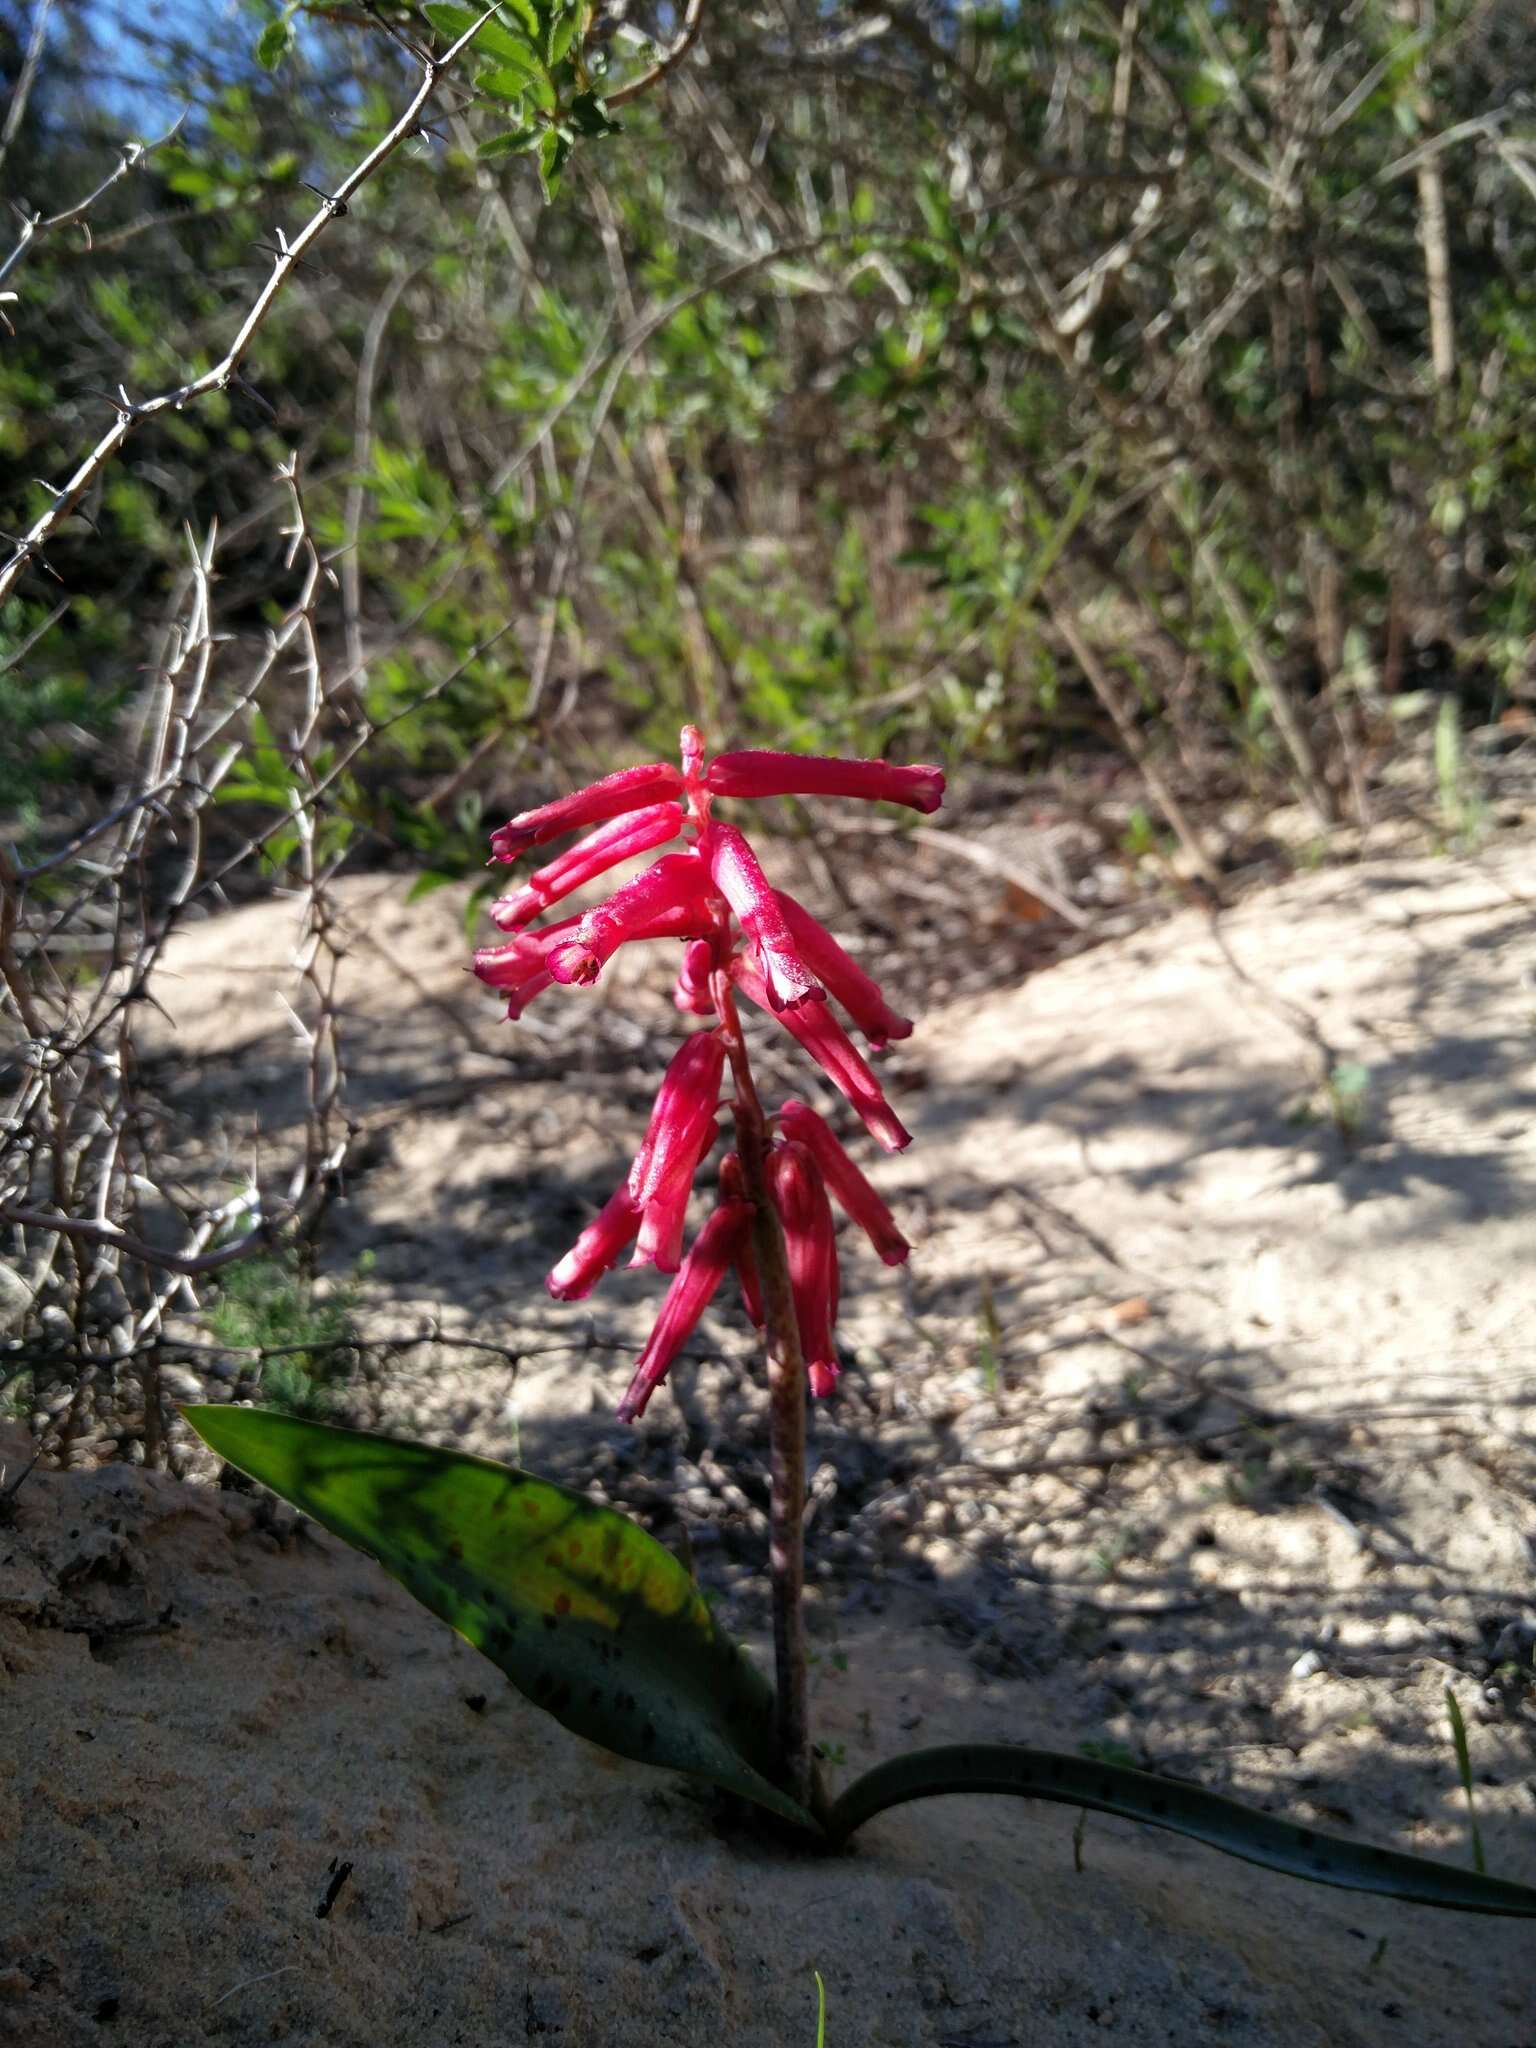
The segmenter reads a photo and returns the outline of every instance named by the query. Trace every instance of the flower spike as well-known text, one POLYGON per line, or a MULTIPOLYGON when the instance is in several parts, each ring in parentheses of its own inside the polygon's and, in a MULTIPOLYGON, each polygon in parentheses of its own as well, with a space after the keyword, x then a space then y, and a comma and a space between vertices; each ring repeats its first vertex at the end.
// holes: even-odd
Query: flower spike
POLYGON ((675 802, 649 806, 609 821, 539 870, 519 888, 493 902, 488 910, 492 920, 504 931, 524 927, 558 901, 621 862, 640 855, 675 837, 681 829, 684 814, 675 802))
POLYGON ((761 967, 772 1010, 779 1011, 813 1000, 824 1000, 825 994, 800 956, 779 903, 745 837, 734 826, 712 825, 704 845, 712 878, 753 945, 761 967))
POLYGON ((751 1228, 752 1208, 745 1202, 726 1201, 715 1209, 702 1227, 669 1290, 656 1323, 638 1361, 632 1380, 617 1410, 619 1420, 630 1423, 642 1415, 653 1392, 692 1333, 751 1228))
POLYGON ((896 1226, 892 1213, 826 1122, 815 1111, 797 1099, 790 1099, 779 1109, 778 1120, 785 1137, 802 1144, 814 1160, 831 1193, 848 1216, 863 1229, 882 1260, 891 1266, 905 1262, 912 1248, 896 1226))
POLYGON ((747 750, 716 755, 704 775, 705 786, 713 795, 754 798, 782 795, 816 795, 845 796, 898 803, 926 814, 936 811, 942 802, 946 778, 941 768, 930 764, 900 766, 882 761, 811 756, 765 750, 747 750))
POLYGON ((680 771, 669 764, 655 763, 624 769, 565 797, 521 813, 491 835, 493 860, 509 864, 530 847, 541 845, 568 830, 595 824, 681 794, 684 784, 680 771))
POLYGON ((695 854, 666 855, 578 921, 576 928, 549 950, 548 965, 556 981, 586 985, 596 981, 604 964, 621 945, 632 940, 661 936, 696 937, 709 929, 717 914, 716 900, 709 891, 707 871, 695 854))
POLYGON ((546 1278, 556 1300, 580 1301, 623 1256, 675 1276, 617 1413, 626 1422, 641 1416, 727 1273, 734 1270, 748 1317, 776 1344, 800 1345, 812 1394, 826 1397, 837 1384, 838 1247, 831 1198, 866 1232, 882 1260, 899 1265, 910 1250, 889 1209, 822 1117, 796 1098, 765 1120, 736 1015, 719 977, 778 1020, 823 1068, 883 1148, 900 1151, 911 1140, 838 1016, 844 1013, 875 1051, 913 1031, 872 979, 803 904, 771 886, 743 833, 712 818, 714 798, 821 794, 900 803, 926 814, 939 807, 945 779, 938 767, 748 750, 707 758, 703 734, 687 725, 680 736, 680 769, 656 762, 628 769, 512 819, 492 837, 493 857, 506 863, 570 830, 586 834, 492 904, 490 916, 507 938, 475 952, 474 973, 506 995, 511 1018, 552 984, 592 984, 619 946, 664 936, 683 942, 672 1000, 679 1011, 710 1021, 686 1037, 667 1068, 630 1172, 546 1278), (694 1180, 718 1140, 722 1089, 729 1093, 739 1145, 719 1165, 719 1202, 682 1255, 694 1180), (663 851, 603 903, 536 928, 536 920, 600 875, 676 840, 686 827, 686 850, 663 851), (788 1266, 758 1263, 779 1240, 788 1266), (770 1238, 753 1234, 775 1216, 770 1238))
MULTIPOLYGON (((778 1020, 814 1058, 855 1109, 874 1138, 886 1151, 901 1151, 912 1141, 887 1101, 877 1079, 826 1005, 806 1005, 778 1012, 778 1020)), ((740 957, 731 963, 732 979, 759 1008, 772 1009, 761 977, 750 962, 740 957)))

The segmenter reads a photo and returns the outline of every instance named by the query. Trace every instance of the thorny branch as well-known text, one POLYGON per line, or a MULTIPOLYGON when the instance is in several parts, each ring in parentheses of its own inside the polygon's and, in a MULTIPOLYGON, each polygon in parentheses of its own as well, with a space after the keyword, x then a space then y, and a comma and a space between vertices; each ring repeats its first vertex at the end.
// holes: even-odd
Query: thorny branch
POLYGON ((25 567, 80 502, 90 485, 140 426, 161 413, 179 411, 198 398, 228 388, 278 296, 307 251, 332 222, 346 213, 355 194, 419 127, 422 113, 444 75, 497 11, 494 3, 439 57, 427 59, 414 93, 393 125, 327 197, 291 242, 279 228, 273 269, 221 359, 201 375, 149 399, 134 402, 120 389, 114 421, 18 542, 0 571, 0 600, 5 597, 25 567))

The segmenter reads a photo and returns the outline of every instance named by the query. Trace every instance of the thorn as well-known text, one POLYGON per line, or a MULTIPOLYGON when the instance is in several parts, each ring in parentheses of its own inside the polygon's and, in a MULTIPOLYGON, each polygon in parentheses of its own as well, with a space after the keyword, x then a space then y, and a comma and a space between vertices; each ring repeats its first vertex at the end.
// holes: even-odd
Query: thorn
POLYGON ((327 192, 306 180, 300 180, 303 185, 321 199, 333 217, 344 217, 350 211, 348 202, 327 192))
POLYGON ((281 230, 277 230, 280 240, 278 244, 257 240, 251 245, 274 257, 275 262, 313 270, 314 266, 292 252, 281 238, 281 230))
POLYGON ((254 402, 274 422, 278 416, 276 410, 247 378, 241 373, 236 372, 231 381, 234 385, 254 402))

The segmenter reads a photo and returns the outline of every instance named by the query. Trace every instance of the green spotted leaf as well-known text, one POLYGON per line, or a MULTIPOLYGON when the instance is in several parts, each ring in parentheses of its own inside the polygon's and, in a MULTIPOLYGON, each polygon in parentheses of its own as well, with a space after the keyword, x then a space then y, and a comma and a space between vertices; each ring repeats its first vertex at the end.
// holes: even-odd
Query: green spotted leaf
POLYGON ((741 1649, 718 1628, 696 1584, 673 1556, 627 1517, 564 1488, 486 1459, 257 1410, 205 1404, 181 1411, 212 1450, 378 1562, 412 1594, 500 1668, 519 1690, 577 1734, 629 1758, 701 1777, 811 1829, 816 1823, 774 1780, 781 1776, 770 1685, 741 1649))

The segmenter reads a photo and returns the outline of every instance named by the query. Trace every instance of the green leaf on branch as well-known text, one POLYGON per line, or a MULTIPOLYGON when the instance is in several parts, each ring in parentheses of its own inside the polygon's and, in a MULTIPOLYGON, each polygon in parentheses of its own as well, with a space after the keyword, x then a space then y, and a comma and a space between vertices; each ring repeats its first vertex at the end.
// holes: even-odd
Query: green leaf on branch
POLYGON ((540 181, 546 201, 552 201, 556 194, 561 175, 571 153, 572 141, 566 132, 557 128, 550 128, 545 131, 539 146, 540 181))
MULTIPOLYGON (((477 53, 510 65, 526 66, 531 56, 537 62, 536 54, 529 48, 529 42, 512 30, 492 18, 485 21, 474 35, 471 47, 477 53)), ((473 28, 484 9, 460 4, 458 0, 428 0, 423 11, 438 33, 451 44, 456 43, 473 28)))
POLYGON ((476 81, 477 89, 499 99, 519 99, 525 95, 533 82, 538 81, 548 87, 547 75, 531 49, 515 63, 504 63, 479 75, 476 81))
POLYGON ((1417 1904, 1493 1915, 1536 1918, 1536 1889, 1427 1859, 1316 1831, 1193 1786, 1108 1761, 1002 1744, 968 1744, 913 1752, 882 1764, 848 1787, 835 1801, 826 1820, 827 1833, 840 1845, 877 1813, 914 1799, 957 1794, 1010 1794, 1107 1813, 1182 1834, 1225 1853, 1296 1878, 1417 1904))
POLYGON ((563 7, 558 5, 551 10, 547 31, 547 50, 549 63, 554 66, 566 57, 574 41, 585 10, 582 0, 567 0, 563 7))
POLYGON ((537 127, 527 126, 487 138, 478 144, 476 153, 478 158, 485 160, 526 152, 535 145, 541 132, 537 127))
POLYGON ((617 132, 619 124, 610 118, 602 101, 595 92, 587 91, 572 98, 566 109, 566 118, 572 128, 583 137, 597 139, 617 132))
POLYGON ((741 1649, 718 1628, 701 1593, 680 1562, 627 1517, 560 1486, 483 1458, 255 1410, 209 1404, 182 1411, 213 1451, 376 1560, 414 1596, 496 1664, 520 1691, 576 1733, 623 1756, 700 1777, 810 1829, 810 1815, 772 1781, 780 1774, 770 1685, 741 1649))
POLYGON ((255 52, 257 62, 269 73, 276 72, 293 49, 296 39, 296 32, 292 19, 286 14, 279 19, 269 22, 263 29, 256 43, 255 52))

